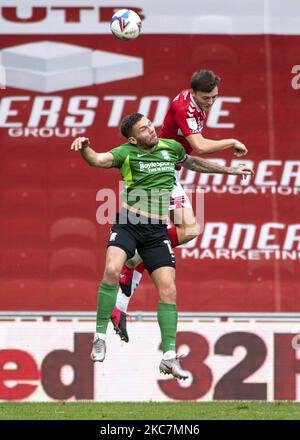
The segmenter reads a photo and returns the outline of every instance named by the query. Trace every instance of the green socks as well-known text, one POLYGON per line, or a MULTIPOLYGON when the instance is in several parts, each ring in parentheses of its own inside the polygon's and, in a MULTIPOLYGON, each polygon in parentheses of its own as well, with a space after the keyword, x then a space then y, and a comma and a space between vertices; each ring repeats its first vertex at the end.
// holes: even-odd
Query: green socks
MULTIPOLYGON (((158 303, 158 311, 157 315, 160 328, 164 353, 168 351, 176 351, 177 316, 176 305, 172 304, 158 303)), ((96 332, 106 334, 107 328, 111 315, 116 302, 118 284, 110 285, 104 282, 101 282, 98 292, 97 321, 96 319, 96 332)))
POLYGON ((176 305, 174 304, 158 303, 158 311, 157 315, 161 333, 163 349, 164 354, 168 351, 176 351, 176 342, 177 320, 178 315, 176 309, 176 305))
POLYGON ((114 307, 116 302, 118 284, 110 285, 104 282, 101 282, 98 291, 97 319, 96 322, 96 333, 106 333, 108 324, 114 307))

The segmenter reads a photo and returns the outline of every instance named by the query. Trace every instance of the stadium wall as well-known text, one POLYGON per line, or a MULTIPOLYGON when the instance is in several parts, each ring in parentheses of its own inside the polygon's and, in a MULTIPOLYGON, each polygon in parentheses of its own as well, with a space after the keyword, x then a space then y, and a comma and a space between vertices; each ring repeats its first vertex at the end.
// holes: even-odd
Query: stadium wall
MULTIPOLYGON (((191 74, 199 68, 210 68, 222 77, 220 95, 207 120, 204 136, 215 139, 238 138, 250 149, 245 160, 236 160, 229 151, 211 157, 227 165, 243 163, 253 166, 257 175, 250 180, 240 181, 234 177, 198 175, 184 171, 180 179, 187 188, 204 192, 204 225, 201 237, 176 251, 177 266, 178 307, 181 312, 236 311, 294 312, 300 310, 300 227, 299 218, 300 162, 298 147, 300 131, 298 120, 299 108, 300 68, 297 56, 299 45, 299 6, 288 0, 283 12, 280 1, 264 2, 243 1, 236 9, 235 2, 187 2, 182 16, 182 1, 150 1, 117 2, 137 10, 143 17, 143 34, 136 40, 128 43, 116 40, 109 32, 109 21, 114 8, 111 1, 84 1, 36 2, 28 1, 25 8, 12 1, 9 6, 0 6, 1 87, 0 94, 0 210, 1 273, 0 278, 0 310, 26 310, 95 311, 98 281, 101 277, 109 225, 99 225, 96 220, 96 212, 104 207, 100 189, 118 190, 118 171, 90 169, 80 157, 69 149, 72 139, 78 135, 88 136, 97 151, 103 151, 124 142, 117 129, 121 118, 130 112, 140 111, 151 117, 159 130, 169 103, 181 89, 188 87, 191 74)), ((131 304, 131 310, 156 311, 156 294, 150 278, 146 276, 131 304)))

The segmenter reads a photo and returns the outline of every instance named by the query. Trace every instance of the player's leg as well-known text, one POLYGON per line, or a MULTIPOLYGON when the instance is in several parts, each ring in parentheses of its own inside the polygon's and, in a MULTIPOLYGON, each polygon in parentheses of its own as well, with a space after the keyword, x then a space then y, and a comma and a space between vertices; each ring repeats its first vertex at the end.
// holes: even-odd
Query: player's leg
POLYGON ((106 348, 105 344, 107 327, 113 309, 115 305, 117 293, 119 275, 127 258, 127 255, 125 251, 118 247, 112 246, 107 249, 105 267, 103 277, 98 290, 97 316, 96 321, 96 331, 93 342, 93 346, 91 356, 92 360, 101 362, 105 359, 106 348))
POLYGON ((192 208, 186 207, 181 207, 170 211, 170 218, 174 226, 170 228, 169 235, 173 234, 175 237, 173 243, 177 237, 177 246, 188 242, 198 236, 200 231, 200 227, 196 219, 192 208))
POLYGON ((174 187, 172 193, 172 197, 169 211, 170 218, 174 226, 169 229, 169 234, 172 238, 172 246, 175 247, 179 245, 183 244, 193 239, 198 236, 200 231, 200 227, 195 216, 189 199, 181 185, 179 181, 179 174, 177 171, 174 187))
MULTIPOLYGON (((128 307, 133 294, 135 292, 141 281, 145 267, 141 259, 135 256, 131 260, 127 261, 122 270, 120 275, 119 286, 117 296, 116 305, 112 313, 111 320, 115 330, 122 340, 129 343, 129 338, 127 328, 126 316, 128 307), (135 267, 134 267, 134 261, 139 264, 135 267)), ((169 237, 172 247, 179 245, 177 235, 176 228, 172 225, 169 230, 169 237)))
POLYGON ((106 254, 105 268, 102 280, 99 287, 98 294, 97 316, 96 323, 96 329, 91 356, 92 360, 102 362, 105 357, 106 348, 105 343, 107 328, 116 300, 119 276, 123 266, 126 260, 134 255, 136 244, 136 242, 134 238, 127 229, 125 225, 114 225, 111 231, 106 254))
POLYGON ((132 295, 139 284, 141 280, 144 269, 144 264, 140 263, 135 269, 131 269, 127 267, 127 261, 121 272, 119 282, 119 286, 117 296, 116 305, 113 310, 111 317, 112 322, 115 330, 122 340, 129 343, 129 338, 127 330, 127 324, 126 315, 128 306, 132 295))
MULTIPOLYGON (((171 244, 173 248, 194 239, 199 233, 200 228, 195 218, 191 204, 185 192, 179 182, 179 175, 177 172, 176 179, 172 193, 172 197, 170 205, 170 218, 173 223, 168 229, 168 233, 171 244)), ((113 311, 111 319, 116 332, 122 340, 129 342, 126 323, 126 315, 129 303, 131 298, 141 281, 144 268, 144 264, 135 256, 131 261, 126 263, 121 272, 117 297, 116 306, 113 311), (137 267, 133 268, 133 266, 138 263, 137 267)))
POLYGON ((176 298, 175 273, 175 269, 171 267, 162 267, 155 270, 151 273, 151 277, 157 289, 159 298, 158 307, 158 321, 161 332, 164 357, 167 358, 175 358, 176 354, 176 341, 177 321, 176 298))
POLYGON ((177 378, 184 379, 188 378, 188 373, 181 368, 176 352, 177 313, 176 306, 175 266, 175 256, 169 240, 166 229, 157 229, 156 235, 152 230, 151 234, 152 238, 151 245, 147 246, 147 241, 145 238, 145 245, 139 250, 145 265, 158 291, 159 300, 158 305, 158 322, 160 327, 163 350, 163 358, 160 364, 160 371, 166 374, 170 374, 177 378), (153 242, 153 236, 157 236, 155 244, 153 242))
MULTIPOLYGON (((170 241, 173 248, 190 240, 197 236, 198 226, 189 201, 181 186, 176 185, 174 188, 170 205, 170 217, 172 222, 176 221, 176 226, 173 224, 169 226, 168 231, 170 241), (181 226, 180 222, 180 218, 184 222, 181 226)), ((126 314, 130 299, 140 283, 144 269, 144 265, 137 253, 132 259, 128 260, 121 271, 116 306, 112 320, 117 329, 119 320, 120 312, 126 316, 126 314)), ((121 336, 122 330, 120 327, 119 333, 121 336)))

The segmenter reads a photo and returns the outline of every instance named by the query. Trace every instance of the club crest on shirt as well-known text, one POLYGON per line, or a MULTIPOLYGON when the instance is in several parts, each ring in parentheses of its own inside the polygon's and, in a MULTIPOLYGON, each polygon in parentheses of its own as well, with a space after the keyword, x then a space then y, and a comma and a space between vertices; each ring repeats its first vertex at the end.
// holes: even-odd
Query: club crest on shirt
POLYGON ((164 150, 161 150, 161 153, 164 159, 165 160, 170 161, 171 159, 169 155, 168 151, 164 150))
POLYGON ((188 125, 192 132, 201 132, 203 128, 203 121, 199 121, 198 123, 195 117, 191 118, 187 118, 186 120, 188 125))
POLYGON ((187 118, 186 120, 188 125, 191 130, 196 130, 197 128, 197 122, 195 117, 191 117, 193 118, 187 118))

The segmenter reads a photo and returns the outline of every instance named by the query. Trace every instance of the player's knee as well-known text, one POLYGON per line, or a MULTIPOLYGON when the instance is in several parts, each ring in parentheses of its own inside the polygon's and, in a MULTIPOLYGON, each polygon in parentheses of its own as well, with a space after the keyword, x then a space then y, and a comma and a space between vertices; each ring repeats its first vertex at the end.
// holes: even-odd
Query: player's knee
POLYGON ((200 225, 197 223, 195 223, 195 224, 187 226, 184 229, 184 234, 185 240, 186 242, 191 240, 197 237, 200 233, 200 225))
POLYGON ((176 301, 176 288, 175 283, 172 282, 160 288, 159 291, 160 300, 163 302, 172 304, 173 302, 175 305, 176 301))
POLYGON ((120 271, 118 267, 112 262, 105 267, 104 275, 103 280, 110 283, 118 283, 120 274, 120 271))

